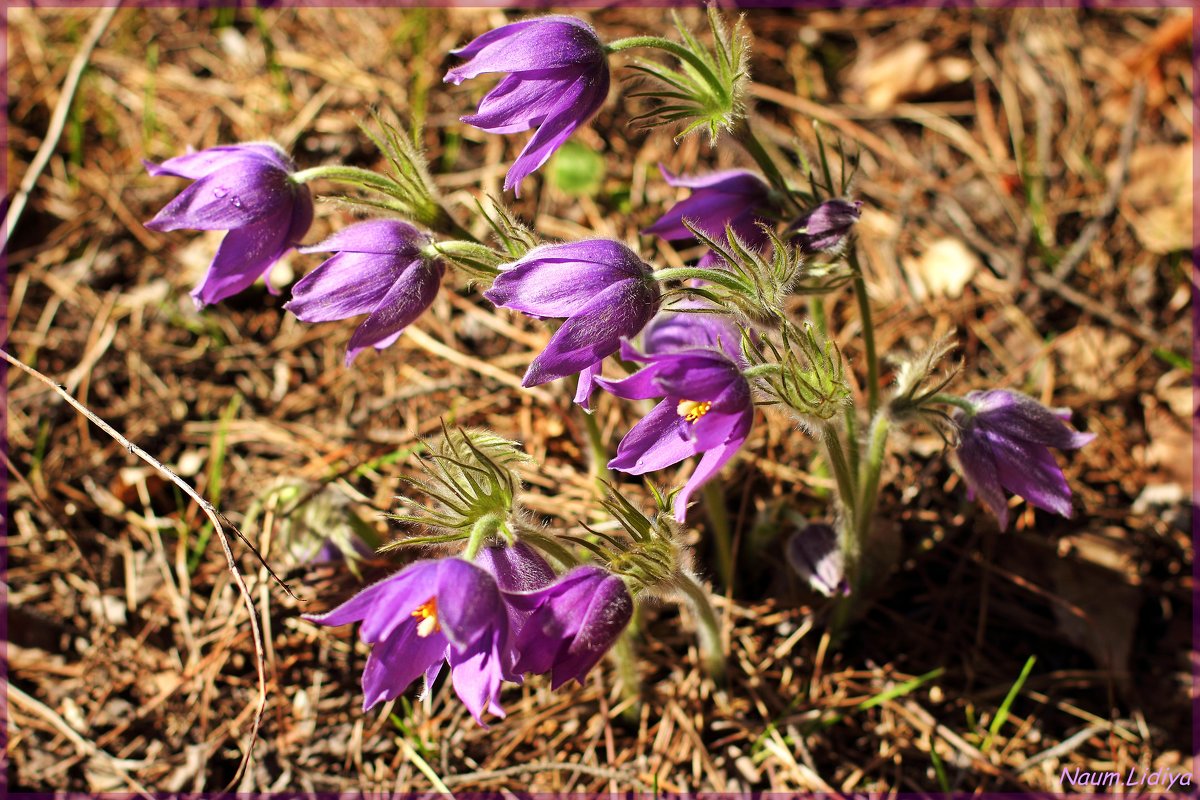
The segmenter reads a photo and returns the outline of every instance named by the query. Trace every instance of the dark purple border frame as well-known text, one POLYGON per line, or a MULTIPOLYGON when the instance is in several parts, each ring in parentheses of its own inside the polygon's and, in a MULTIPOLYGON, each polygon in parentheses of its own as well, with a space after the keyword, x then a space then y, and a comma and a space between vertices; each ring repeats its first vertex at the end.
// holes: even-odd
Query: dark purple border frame
MULTIPOLYGON (((1200 108, 1200 60, 1195 46, 1200 39, 1200 15, 1192 14, 1193 101, 1193 155, 1192 340, 1193 388, 1192 451, 1193 472, 1192 505, 1193 568, 1192 637, 1192 797, 1200 796, 1200 675, 1200 565, 1194 554, 1200 542, 1200 521, 1194 510, 1200 503, 1200 457, 1196 423, 1200 418, 1200 303, 1200 170, 1200 146, 1195 135, 1200 108)), ((93 794, 76 792, 16 793, 8 792, 8 668, 7 543, 10 521, 7 499, 8 467, 0 471, 0 594, 0 738, 0 797, 21 800, 75 800, 85 798, 120 800, 149 797, 159 800, 203 800, 207 798, 268 798, 272 800, 333 800, 365 796, 358 793, 153 793, 149 795, 126 793, 93 794)), ((701 5, 685 0, 485 0, 223 0, 132 0, 120 3, 123 8, 221 7, 322 8, 366 7, 403 9, 416 7, 493 9, 518 7, 533 10, 632 7, 670 8, 701 5)), ((1136 9, 1195 8, 1194 0, 946 0, 717 0, 717 5, 751 9, 790 9, 906 7, 960 9, 1048 8, 1109 9, 1136 9)), ((498 800, 507 796, 526 800, 594 800, 602 796, 630 800, 792 800, 843 795, 763 792, 733 793, 621 793, 613 795, 479 792, 460 792, 453 796, 467 800, 498 800)), ((9 140, 8 8, 39 8, 52 9, 99 8, 114 4, 111 0, 0 0, 4 7, 0 25, 0 76, 6 112, 0 119, 0 140, 7 151, 9 140)), ((1110 795, 1065 793, 954 793, 951 798, 976 800, 1012 798, 1096 798, 1110 795)), ((0 346, 9 346, 7 247, 0 254, 5 279, 0 284, 0 346)), ((7 363, 0 360, 0 446, 7 457, 7 363)), ((0 162, 0 218, 6 216, 11 198, 8 194, 8 158, 0 162)), ((424 800, 444 795, 428 792, 377 795, 398 800, 424 800)), ((933 791, 927 794, 901 793, 886 795, 897 800, 924 800, 945 795, 933 791)), ((857 793, 846 797, 867 798, 872 795, 857 793)))

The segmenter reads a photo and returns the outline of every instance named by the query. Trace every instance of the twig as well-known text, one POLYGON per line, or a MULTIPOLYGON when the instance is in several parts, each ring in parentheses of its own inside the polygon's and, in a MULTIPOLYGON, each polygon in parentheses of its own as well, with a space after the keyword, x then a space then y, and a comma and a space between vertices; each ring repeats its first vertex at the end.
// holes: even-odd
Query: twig
MULTIPOLYGON (((77 400, 62 387, 43 374, 0 349, 0 356, 10 364, 20 369, 49 387, 80 413, 129 451, 147 463, 167 478, 201 507, 218 535, 230 571, 248 611, 255 654, 259 699, 253 720, 249 739, 241 761, 229 787, 237 785, 248 766, 265 710, 267 698, 265 658, 259 623, 253 598, 238 567, 219 513, 213 505, 199 495, 189 484, 152 456, 133 443, 77 400)), ((245 537, 238 533, 242 541, 249 544, 245 537)), ((295 597, 286 586, 280 582, 291 596, 295 597)))
POLYGON ((632 787, 639 791, 649 791, 651 787, 632 775, 609 769, 567 762, 550 762, 541 761, 493 770, 485 770, 449 776, 443 780, 447 786, 459 785, 471 782, 478 782, 517 775, 536 773, 544 771, 561 771, 574 772, 609 780, 626 781, 632 787))
POLYGON ((6 251, 12 234, 15 229, 32 190, 49 161, 61 137, 83 73, 95 48, 120 6, 120 0, 116 0, 112 5, 104 8, 94 20, 90 29, 71 64, 45 136, 21 182, 6 215, 1 249, 6 251))

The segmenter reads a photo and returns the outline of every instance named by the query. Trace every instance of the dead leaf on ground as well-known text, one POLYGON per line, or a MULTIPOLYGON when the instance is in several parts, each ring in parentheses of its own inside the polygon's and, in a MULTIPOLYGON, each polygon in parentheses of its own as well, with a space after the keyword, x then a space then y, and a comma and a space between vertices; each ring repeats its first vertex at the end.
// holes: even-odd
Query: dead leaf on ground
POLYGON ((932 48, 925 42, 909 41, 876 57, 869 55, 855 65, 851 82, 861 88, 863 104, 874 110, 886 110, 905 98, 927 94, 945 86, 963 82, 970 77, 972 66, 966 59, 954 57, 933 58, 932 48))
POLYGON ((903 259, 904 266, 912 284, 913 294, 918 299, 929 297, 940 297, 959 298, 967 284, 976 274, 981 264, 979 258, 961 241, 952 237, 944 237, 934 242, 918 257, 908 257, 903 259))
POLYGON ((1193 145, 1191 141, 1177 145, 1149 145, 1136 149, 1130 158, 1128 182, 1121 195, 1120 211, 1129 222, 1141 244, 1152 253, 1163 254, 1191 248, 1193 241, 1193 145))

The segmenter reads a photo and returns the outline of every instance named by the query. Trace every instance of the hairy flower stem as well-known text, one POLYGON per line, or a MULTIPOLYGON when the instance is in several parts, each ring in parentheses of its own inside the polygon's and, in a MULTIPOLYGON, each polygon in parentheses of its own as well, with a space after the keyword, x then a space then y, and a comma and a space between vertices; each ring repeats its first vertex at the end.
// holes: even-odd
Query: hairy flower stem
POLYGON ((499 532, 504 521, 503 515, 495 513, 485 515, 477 520, 472 527, 467 545, 463 552, 463 558, 469 561, 474 559, 480 548, 499 532))
MULTIPOLYGON (((837 428, 832 423, 825 423, 821 428, 821 441, 824 446, 827 459, 833 471, 838 488, 838 493, 847 518, 844 529, 853 530, 858 517, 856 476, 849 466, 837 428)), ((847 547, 842 546, 848 573, 853 558, 847 547)))
POLYGON ((590 467, 598 497, 602 498, 608 493, 608 485, 611 481, 611 472, 607 465, 609 456, 599 424, 594 414, 583 412, 582 414, 587 437, 590 456, 590 467))
MULTIPOLYGON (((374 191, 394 199, 402 198, 402 187, 392 179, 371 170, 343 165, 323 165, 296 172, 291 176, 294 181, 302 184, 317 180, 323 180, 360 187, 374 191)), ((441 204, 431 199, 431 208, 415 210, 403 207, 398 203, 387 206, 400 213, 412 212, 413 219, 439 233, 478 243, 477 237, 460 225, 441 204)))
POLYGON ((623 631, 610 651, 610 658, 616 667, 621 681, 621 695, 626 700, 631 700, 621 715, 629 721, 635 722, 640 718, 641 692, 640 676, 638 672, 636 651, 634 645, 636 635, 632 625, 623 631))
POLYGON ((729 516, 725 501, 724 493, 718 482, 711 481, 703 485, 702 491, 703 501, 712 529, 718 574, 725 589, 731 592, 734 586, 735 576, 735 565, 733 555, 733 547, 729 516))
POLYGON ((723 286, 736 292, 746 292, 748 288, 745 284, 726 270, 695 267, 671 267, 655 271, 652 276, 656 281, 663 282, 673 280, 680 280, 699 279, 723 286))
POLYGON ((707 675, 719 685, 723 685, 725 680, 726 661, 721 642, 721 626, 706 589, 691 575, 685 573, 678 576, 675 582, 677 586, 687 597, 697 615, 698 621, 698 642, 702 664, 707 675))
MULTIPOLYGON (((859 486, 860 492, 857 503, 858 511, 856 522, 855 541, 860 556, 863 551, 871 534, 871 527, 878 498, 879 483, 890 430, 890 422, 886 410, 876 413, 870 425, 865 458, 859 469, 859 486)), ((855 578, 858 582, 851 590, 856 590, 869 580, 861 568, 856 570, 855 578)))
POLYGON ((939 393, 929 398, 928 403, 934 403, 951 405, 961 409, 969 417, 974 416, 979 410, 975 404, 964 398, 953 395, 943 393, 939 393))
POLYGON ((854 290, 859 309, 867 368, 868 415, 875 415, 879 405, 879 370, 875 344, 873 320, 870 307, 869 299, 857 254, 856 244, 852 242, 848 250, 848 258, 852 273, 854 290))
POLYGON ((762 144, 755 135, 748 118, 741 118, 732 132, 733 137, 753 159, 762 171, 770 184, 792 205, 796 205, 795 199, 780 169, 762 144))
POLYGON ((719 93, 723 99, 727 100, 722 84, 706 63, 690 50, 678 43, 663 37, 644 35, 624 38, 616 40, 605 45, 604 50, 610 54, 630 49, 648 47, 662 50, 678 58, 693 67, 713 89, 719 93))

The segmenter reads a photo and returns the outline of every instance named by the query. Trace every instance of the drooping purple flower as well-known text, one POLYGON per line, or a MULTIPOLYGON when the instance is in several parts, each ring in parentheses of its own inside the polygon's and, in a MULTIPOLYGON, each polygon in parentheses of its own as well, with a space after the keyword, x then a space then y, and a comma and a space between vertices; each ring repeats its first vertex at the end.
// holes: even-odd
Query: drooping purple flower
POLYGON ((1068 426, 1069 412, 1049 409, 1024 394, 1008 390, 968 392, 966 399, 976 407, 973 414, 957 408, 953 416, 959 427, 960 440, 957 456, 970 492, 977 495, 997 518, 1002 530, 1007 526, 1008 510, 1004 489, 1023 497, 1034 506, 1069 518, 1072 513, 1070 487, 1049 448, 1076 449, 1096 438, 1094 434, 1075 431, 1068 426))
POLYGON ((505 598, 512 606, 531 612, 517 638, 515 648, 519 654, 515 669, 521 673, 550 673, 554 690, 572 678, 582 684, 586 675, 612 645, 632 618, 633 601, 621 578, 595 566, 583 566, 573 569, 553 584, 533 592, 505 592, 505 598))
POLYGON ((836 252, 842 245, 847 235, 861 216, 862 200, 831 199, 823 202, 797 219, 789 228, 794 231, 793 240, 802 252, 809 254, 836 252))
POLYGON ((452 54, 469 60, 448 72, 443 80, 456 85, 484 73, 503 72, 510 73, 481 100, 476 114, 462 117, 462 121, 491 133, 507 134, 538 128, 508 172, 503 187, 520 195, 520 181, 543 165, 577 128, 586 123, 603 104, 610 86, 610 73, 603 45, 592 26, 571 16, 552 15, 509 24, 485 33, 452 54))
POLYGON ((811 588, 827 597, 850 594, 850 586, 845 577, 844 557, 838 543, 837 533, 831 526, 821 523, 813 523, 794 533, 788 540, 785 553, 789 563, 808 583, 811 588))
POLYGON ((381 350, 393 343, 432 303, 439 289, 445 268, 440 260, 427 257, 421 251, 433 239, 408 223, 396 220, 380 219, 353 224, 318 244, 301 248, 301 252, 337 252, 293 287, 292 299, 284 306, 303 321, 312 323, 343 319, 363 314, 369 315, 350 338, 345 363, 350 364, 361 350, 369 346, 381 350))
POLYGON ((575 401, 586 408, 603 360, 618 351, 622 338, 635 336, 657 312, 662 294, 649 266, 624 244, 602 239, 538 246, 515 263, 504 266, 485 296, 498 307, 510 308, 538 318, 566 318, 543 351, 532 362, 523 378, 523 386, 534 386, 579 373, 579 385, 575 401))
POLYGON ((334 626, 361 621, 360 638, 372 646, 363 674, 364 710, 400 695, 420 674, 425 676, 427 692, 445 663, 449 663, 454 690, 480 725, 485 710, 503 718, 504 712, 498 702, 500 685, 512 672, 514 657, 510 646, 508 613, 495 578, 479 566, 458 558, 418 561, 397 574, 367 588, 327 614, 305 616, 318 624, 334 626))
MULTIPOLYGON (((730 317, 714 311, 696 311, 690 312, 667 310, 658 313, 645 328, 642 334, 642 342, 645 353, 658 354, 694 348, 719 348, 735 362, 744 366, 744 358, 740 350, 741 331, 730 317)), ((671 309, 692 308, 713 308, 704 300, 687 299, 675 305, 671 309)))
MULTIPOLYGON (((727 225, 744 242, 752 248, 761 250, 769 243, 769 237, 759 226, 759 222, 768 222, 771 215, 768 184, 756 173, 745 170, 731 170, 696 176, 674 176, 661 165, 660 170, 669 185, 693 189, 689 197, 677 203, 643 232, 657 235, 669 241, 689 240, 694 236, 683 223, 684 218, 717 242, 724 242, 727 225)), ((710 250, 701 259, 698 265, 706 267, 720 263, 721 257, 710 250)))
POLYGON ((631 429, 620 442, 616 456, 608 463, 610 468, 637 475, 665 468, 694 455, 703 456, 674 503, 674 516, 677 521, 684 522, 688 503, 694 491, 714 476, 731 459, 747 438, 753 422, 754 410, 750 388, 738 364, 723 348, 695 347, 653 354, 641 354, 626 342, 620 351, 623 359, 648 362, 648 366, 620 381, 597 381, 610 393, 626 399, 644 399, 662 397, 662 401, 631 429))
MULTIPOLYGON (((202 282, 191 293, 198 308, 228 298, 249 287, 302 239, 313 221, 313 205, 309 188, 292 180, 295 165, 276 145, 265 143, 253 143, 210 148, 169 159, 161 164, 144 163, 151 175, 188 178, 193 182, 144 225, 157 232, 183 229, 228 230, 202 282)), ((268 291, 278 293, 268 281, 268 291)))

